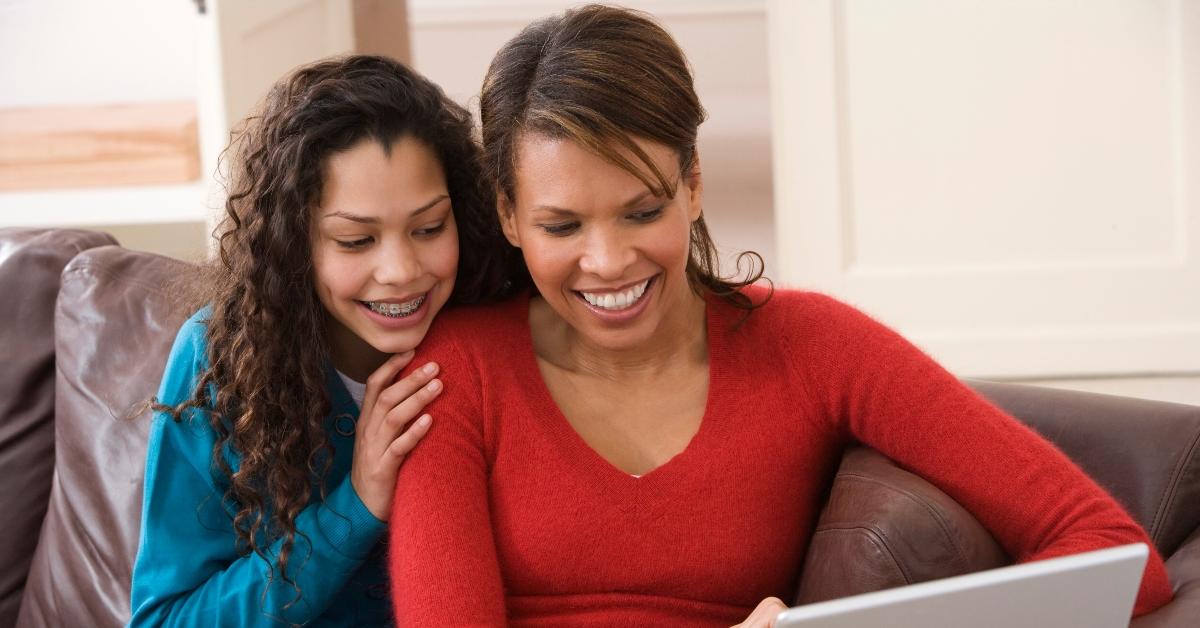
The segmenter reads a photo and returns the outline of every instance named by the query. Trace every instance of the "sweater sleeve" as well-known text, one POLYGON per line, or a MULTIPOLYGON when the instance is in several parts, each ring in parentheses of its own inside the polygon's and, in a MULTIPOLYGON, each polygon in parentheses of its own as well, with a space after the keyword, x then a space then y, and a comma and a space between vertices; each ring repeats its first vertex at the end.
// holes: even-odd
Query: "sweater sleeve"
MULTIPOLYGON (((278 540, 266 550, 270 562, 256 554, 239 555, 229 507, 211 461, 216 437, 205 412, 190 412, 179 423, 163 412, 153 418, 147 455, 140 544, 133 571, 130 626, 271 626, 307 623, 323 613, 380 540, 386 526, 371 515, 359 499, 347 478, 332 488, 324 502, 311 503, 296 519, 297 533, 287 572, 297 588, 279 579, 276 561, 283 542, 278 540)), ((169 358, 157 400, 173 406, 189 398, 207 361, 204 326, 195 316, 182 327, 169 358)))
POLYGON ((833 330, 812 354, 825 384, 813 386, 845 434, 879 451, 934 484, 969 510, 1019 563, 1138 542, 1149 545, 1150 554, 1135 607, 1135 616, 1149 612, 1171 600, 1171 589, 1163 562, 1144 530, 1107 493, 1053 445, 979 396, 902 337, 856 310, 822 297, 813 316, 804 320, 822 320, 821 326, 833 330))
POLYGON ((480 374, 462 352, 444 342, 442 338, 427 338, 415 366, 433 360, 440 364, 446 388, 428 409, 434 421, 425 437, 401 467, 390 521, 389 568, 397 626, 505 626, 506 612, 502 581, 491 524, 489 501, 489 469, 481 407, 482 391, 480 374))

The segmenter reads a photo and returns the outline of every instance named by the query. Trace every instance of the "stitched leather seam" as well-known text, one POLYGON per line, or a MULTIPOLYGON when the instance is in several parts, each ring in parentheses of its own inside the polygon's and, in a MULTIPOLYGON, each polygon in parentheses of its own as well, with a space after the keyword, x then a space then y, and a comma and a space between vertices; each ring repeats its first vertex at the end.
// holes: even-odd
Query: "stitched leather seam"
POLYGON ((958 562, 956 566, 959 573, 967 570, 967 564, 965 552, 955 541, 954 535, 950 533, 949 525, 945 518, 925 500, 919 498, 913 492, 901 489, 872 477, 847 472, 838 475, 861 481, 873 483, 887 488, 906 497, 926 510, 935 521, 942 532, 949 546, 953 548, 958 562))
POLYGON ((859 531, 865 533, 869 541, 878 548, 888 557, 896 571, 903 579, 905 584, 913 584, 913 578, 905 570, 901 562, 897 559, 885 540, 875 529, 863 526, 825 526, 816 531, 813 536, 814 538, 818 535, 828 532, 839 531, 837 532, 859 531))
POLYGON ((73 275, 102 275, 106 278, 113 280, 118 280, 150 291, 157 295, 168 296, 168 292, 159 283, 151 283, 129 277, 99 264, 88 262, 81 262, 63 272, 61 283, 65 284, 67 279, 73 275))
POLYGON ((1152 525, 1155 531, 1152 541, 1158 546, 1164 533, 1163 523, 1167 518, 1167 514, 1170 509, 1189 462, 1191 462, 1200 443, 1200 431, 1197 431, 1193 436, 1190 444, 1173 471, 1170 480, 1160 496, 1159 502, 1156 508, 1155 515, 1152 525))

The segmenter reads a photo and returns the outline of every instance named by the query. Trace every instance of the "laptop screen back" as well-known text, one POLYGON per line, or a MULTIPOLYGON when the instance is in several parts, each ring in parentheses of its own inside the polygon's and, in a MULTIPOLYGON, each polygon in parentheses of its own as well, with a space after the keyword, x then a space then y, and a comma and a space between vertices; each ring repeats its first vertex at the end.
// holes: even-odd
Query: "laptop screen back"
POLYGON ((1042 626, 1064 628, 1127 628, 1148 553, 1146 545, 1140 543, 992 570, 793 608, 781 613, 776 620, 776 628, 917 628, 970 626, 974 628, 1036 628, 1042 626))

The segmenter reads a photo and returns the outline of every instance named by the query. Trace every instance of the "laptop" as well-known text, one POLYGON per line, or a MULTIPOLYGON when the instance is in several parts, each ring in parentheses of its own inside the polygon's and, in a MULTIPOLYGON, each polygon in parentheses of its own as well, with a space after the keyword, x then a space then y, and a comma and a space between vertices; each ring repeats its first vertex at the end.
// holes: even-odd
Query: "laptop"
POLYGON ((1007 567, 792 608, 778 614, 775 628, 920 628, 943 627, 1000 628, 1127 628, 1148 554, 1147 545, 1139 543, 1007 567))

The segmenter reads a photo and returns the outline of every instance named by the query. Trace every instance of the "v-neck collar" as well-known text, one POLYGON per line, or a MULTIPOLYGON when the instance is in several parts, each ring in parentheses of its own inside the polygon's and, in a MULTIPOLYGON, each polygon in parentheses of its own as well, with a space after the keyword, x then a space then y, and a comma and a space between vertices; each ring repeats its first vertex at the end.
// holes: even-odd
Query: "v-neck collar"
POLYGON ((725 379, 727 352, 724 345, 726 333, 720 325, 727 324, 718 311, 723 306, 711 297, 705 299, 706 336, 708 344, 708 386, 705 407, 699 427, 682 451, 660 465, 637 477, 619 468, 590 446, 570 423, 554 399, 538 366, 529 319, 531 296, 527 294, 515 312, 521 319, 518 355, 512 356, 520 370, 527 372, 530 380, 526 389, 536 421, 564 451, 572 466, 596 482, 628 490, 659 486, 687 473, 720 442, 729 413, 717 407, 722 397, 720 388, 725 379))

